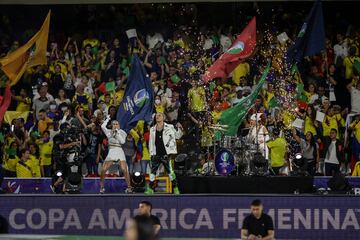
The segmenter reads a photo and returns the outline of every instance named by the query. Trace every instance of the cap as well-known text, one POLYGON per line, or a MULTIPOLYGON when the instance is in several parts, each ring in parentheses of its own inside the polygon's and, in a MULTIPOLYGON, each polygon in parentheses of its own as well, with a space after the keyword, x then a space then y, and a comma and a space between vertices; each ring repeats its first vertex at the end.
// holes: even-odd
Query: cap
POLYGON ((243 89, 243 88, 239 86, 235 88, 236 92, 244 90, 243 89))

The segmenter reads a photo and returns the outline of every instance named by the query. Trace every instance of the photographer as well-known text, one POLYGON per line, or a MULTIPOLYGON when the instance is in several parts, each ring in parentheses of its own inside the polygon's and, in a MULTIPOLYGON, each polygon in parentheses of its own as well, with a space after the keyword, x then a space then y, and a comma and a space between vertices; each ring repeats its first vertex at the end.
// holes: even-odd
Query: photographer
POLYGON ((102 148, 102 139, 103 139, 98 126, 94 123, 91 123, 87 125, 82 116, 78 111, 76 115, 76 116, 78 120, 84 128, 85 129, 86 141, 87 143, 85 149, 86 153, 85 155, 86 159, 87 173, 87 177, 91 177, 98 176, 98 165, 100 161, 102 148))
MULTIPOLYGON (((67 178, 72 171, 71 167, 76 166, 81 166, 81 134, 79 139, 75 139, 76 135, 73 131, 77 131, 67 123, 63 123, 60 127, 60 133, 55 136, 53 142, 54 140, 54 145, 53 154, 55 166, 54 167, 57 178, 58 177, 54 184, 53 183, 52 190, 54 191, 65 181, 62 191, 66 191, 67 178)), ((79 172, 81 168, 78 168, 77 172, 79 172)))

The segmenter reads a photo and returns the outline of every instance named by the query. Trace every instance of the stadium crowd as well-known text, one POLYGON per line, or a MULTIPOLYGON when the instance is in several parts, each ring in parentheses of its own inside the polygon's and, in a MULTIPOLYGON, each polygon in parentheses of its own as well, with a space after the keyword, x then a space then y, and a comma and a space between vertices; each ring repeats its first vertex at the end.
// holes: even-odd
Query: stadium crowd
MULTIPOLYGON (((1 160, 4 177, 32 178, 52 177, 61 161, 63 151, 79 147, 87 171, 82 173, 89 177, 98 176, 99 168, 107 153, 107 139, 100 127, 107 117, 115 121, 118 107, 122 100, 129 75, 132 55, 139 55, 152 83, 155 97, 154 113, 164 113, 168 122, 176 125, 179 121, 184 127, 186 135, 191 136, 182 141, 192 141, 200 158, 204 158, 207 147, 213 145, 213 137, 208 127, 219 122, 222 112, 236 104, 251 93, 264 68, 268 59, 272 59, 272 67, 266 83, 239 130, 254 125, 253 113, 262 113, 258 122, 269 134, 269 158, 275 174, 281 174, 280 169, 288 164, 287 160, 297 153, 301 153, 303 162, 298 164, 299 168, 311 175, 331 175, 335 172, 341 172, 346 175, 360 175, 360 166, 353 167, 359 161, 360 147, 360 77, 355 61, 359 61, 360 32, 353 28, 346 32, 327 34, 326 48, 319 54, 305 59, 298 67, 299 71, 289 81, 296 81, 302 95, 295 107, 286 97, 290 91, 290 83, 281 84, 284 52, 294 38, 293 32, 287 32, 291 38, 282 44, 276 37, 282 30, 262 31, 258 36, 256 53, 237 67, 229 78, 204 83, 200 78, 205 71, 223 52, 227 51, 236 37, 233 27, 224 28, 198 27, 195 22, 170 27, 166 30, 154 27, 148 30, 137 30, 137 40, 130 42, 116 36, 107 37, 99 31, 88 30, 86 34, 74 34, 65 39, 49 38, 48 64, 28 69, 13 91, 12 106, 7 112, 1 127, 0 140, 2 153, 1 160), (304 120, 302 128, 293 124, 296 119, 304 120)), ((133 171, 134 163, 141 163, 142 169, 146 169, 150 158, 148 146, 150 124, 140 120, 136 127, 130 131, 123 146, 129 171, 133 171)), ((9 37, 1 42, 1 57, 23 45, 17 38, 9 37)), ((2 73, 2 82, 6 81, 6 76, 2 73)), ((199 165, 204 164, 203 159, 199 159, 199 165)), ((258 25, 265 24, 258 20, 258 25)))

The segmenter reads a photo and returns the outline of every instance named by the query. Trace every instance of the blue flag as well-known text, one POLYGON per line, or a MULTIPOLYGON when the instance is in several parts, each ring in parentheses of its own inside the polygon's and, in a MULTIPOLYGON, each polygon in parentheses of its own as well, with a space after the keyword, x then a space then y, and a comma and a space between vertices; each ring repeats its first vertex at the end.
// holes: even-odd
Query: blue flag
POLYGON ((151 81, 148 76, 138 56, 135 54, 132 60, 130 74, 128 78, 126 87, 123 99, 119 107, 117 114, 117 119, 119 122, 122 129, 127 132, 134 128, 139 120, 145 120, 147 123, 151 120, 154 103, 153 91, 151 81))
POLYGON ((318 0, 314 4, 309 14, 304 22, 295 42, 288 50, 287 55, 287 59, 290 64, 298 63, 306 56, 310 56, 314 55, 318 53, 325 48, 325 35, 323 15, 322 8, 322 3, 318 0))

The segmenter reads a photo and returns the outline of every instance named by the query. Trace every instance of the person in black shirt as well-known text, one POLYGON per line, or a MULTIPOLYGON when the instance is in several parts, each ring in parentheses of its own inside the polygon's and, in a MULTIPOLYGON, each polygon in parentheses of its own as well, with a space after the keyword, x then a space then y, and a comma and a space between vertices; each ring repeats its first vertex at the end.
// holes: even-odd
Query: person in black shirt
POLYGON ((274 230, 273 221, 271 217, 263 212, 263 206, 260 200, 254 200, 251 204, 251 214, 244 219, 242 228, 241 233, 241 239, 254 240, 262 239, 263 240, 269 240, 274 239, 274 230))
POLYGON ((155 236, 154 231, 150 217, 139 215, 137 217, 131 218, 126 221, 125 231, 124 232, 124 236, 125 240, 155 240, 155 236))
POLYGON ((160 221, 159 218, 154 215, 151 214, 152 208, 152 204, 148 201, 143 201, 139 203, 138 212, 139 210, 139 215, 138 214, 135 218, 135 221, 140 215, 141 217, 145 216, 149 218, 150 219, 153 226, 156 239, 158 238, 161 227, 160 221))

